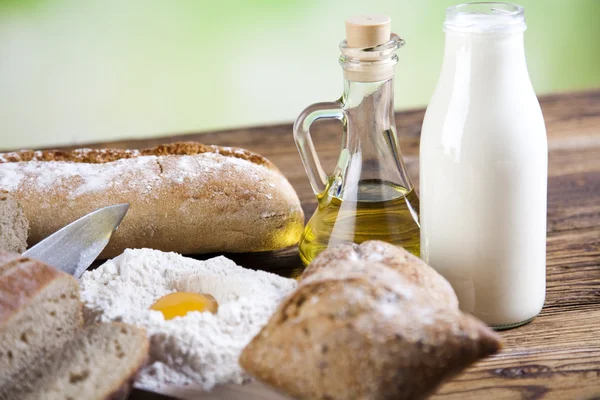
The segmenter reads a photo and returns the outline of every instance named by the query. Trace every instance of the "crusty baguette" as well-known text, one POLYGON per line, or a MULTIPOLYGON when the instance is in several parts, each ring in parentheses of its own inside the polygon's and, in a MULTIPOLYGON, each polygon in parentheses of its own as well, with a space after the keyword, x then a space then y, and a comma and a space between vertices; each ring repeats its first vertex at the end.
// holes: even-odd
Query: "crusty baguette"
POLYGON ((431 394, 443 380, 456 374, 477 360, 495 352, 500 348, 500 339, 492 330, 476 319, 460 312, 456 305, 440 301, 450 295, 436 296, 431 289, 435 287, 446 290, 430 267, 408 256, 404 257, 405 266, 398 262, 401 256, 381 242, 367 242, 360 245, 348 245, 326 250, 315 259, 316 267, 309 269, 296 291, 283 301, 268 323, 243 351, 240 358, 242 367, 260 380, 298 399, 372 399, 421 399, 431 394), (322 264, 327 259, 330 265, 322 264))
POLYGON ((30 224, 29 245, 34 244, 62 227, 87 213, 104 206, 126 202, 130 203, 129 212, 101 256, 103 258, 116 256, 126 248, 150 248, 187 254, 213 252, 251 252, 275 250, 296 244, 301 234, 304 218, 298 197, 289 183, 274 165, 260 155, 241 149, 204 145, 197 143, 177 143, 144 150, 97 150, 83 149, 70 152, 54 151, 28 151, 0 154, 0 188, 15 193, 22 204, 30 224))
POLYGON ((7 393, 7 398, 26 400, 60 400, 71 399, 102 400, 126 398, 139 371, 147 361, 149 344, 143 329, 121 323, 107 323, 88 326, 82 330, 71 340, 65 344, 64 349, 30 367, 40 369, 39 379, 32 381, 16 380, 7 393))
POLYGON ((0 253, 0 398, 3 398, 1 389, 18 377, 29 374, 31 368, 47 356, 63 346, 82 327, 82 305, 79 299, 79 285, 73 277, 41 262, 10 253, 0 253))
POLYGON ((27 246, 27 239, 29 223, 24 214, 22 207, 12 194, 0 190, 0 251, 13 252, 20 253, 24 252, 27 246))

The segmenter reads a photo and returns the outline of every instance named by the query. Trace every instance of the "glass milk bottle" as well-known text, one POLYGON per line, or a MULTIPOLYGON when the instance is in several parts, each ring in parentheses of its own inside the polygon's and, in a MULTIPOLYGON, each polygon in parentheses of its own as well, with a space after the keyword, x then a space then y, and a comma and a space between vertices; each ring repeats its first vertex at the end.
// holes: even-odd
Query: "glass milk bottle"
POLYGON ((310 105, 298 118, 294 126, 294 137, 310 182, 318 201, 317 209, 307 224, 299 244, 300 257, 305 265, 309 264, 317 254, 329 247, 348 242, 360 243, 367 240, 377 239, 401 246, 417 255, 419 254, 419 202, 402 160, 396 132, 394 112, 394 67, 398 61, 395 51, 404 44, 403 40, 390 32, 390 20, 387 16, 354 16, 346 21, 346 39, 340 45, 341 54, 340 61, 344 71, 344 93, 338 101, 310 105), (316 154, 309 131, 310 125, 315 121, 324 118, 342 120, 341 151, 335 169, 330 175, 325 174, 316 154))
POLYGON ((446 33, 445 53, 440 77, 424 119, 420 149, 421 257, 449 281, 458 295, 461 309, 471 313, 497 329, 510 328, 528 322, 540 312, 545 298, 545 270, 547 179, 547 141, 543 117, 529 78, 524 51, 524 33, 526 26, 522 7, 503 3, 471 3, 448 8, 444 29, 446 33))

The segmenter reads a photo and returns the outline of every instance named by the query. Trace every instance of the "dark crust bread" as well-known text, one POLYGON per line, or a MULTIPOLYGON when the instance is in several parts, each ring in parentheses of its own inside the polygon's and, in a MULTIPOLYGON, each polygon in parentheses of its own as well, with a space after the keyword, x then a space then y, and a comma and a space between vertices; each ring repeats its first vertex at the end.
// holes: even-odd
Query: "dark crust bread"
POLYGON ((15 152, 0 154, 0 163, 13 162, 42 161, 58 161, 95 164, 111 162, 122 159, 133 158, 143 156, 188 155, 195 155, 205 153, 213 153, 243 159, 249 161, 258 165, 262 165, 271 169, 277 169, 274 165, 264 157, 258 154, 245 149, 202 144, 195 142, 178 142, 176 143, 166 144, 151 148, 139 150, 107 149, 80 149, 71 151, 53 150, 44 150, 40 151, 26 150, 15 152))
MULTIPOLYGON (((374 400, 423 399, 432 393, 442 381, 455 375, 474 362, 498 351, 501 346, 500 337, 480 321, 459 311, 456 307, 433 296, 431 289, 440 282, 420 279, 436 272, 424 263, 414 267, 401 268, 397 258, 383 257, 394 251, 381 243, 372 241, 359 249, 360 257, 352 254, 354 246, 344 246, 326 250, 321 258, 330 260, 329 265, 312 268, 293 293, 281 303, 268 323, 243 351, 240 358, 240 365, 258 379, 298 399, 346 400, 370 399, 374 400), (429 282, 433 287, 425 287, 417 282, 429 282), (336 263, 335 253, 344 261, 336 263), (415 274, 415 268, 426 270, 421 273, 415 274)), ((406 263, 415 261, 407 256, 406 263)))

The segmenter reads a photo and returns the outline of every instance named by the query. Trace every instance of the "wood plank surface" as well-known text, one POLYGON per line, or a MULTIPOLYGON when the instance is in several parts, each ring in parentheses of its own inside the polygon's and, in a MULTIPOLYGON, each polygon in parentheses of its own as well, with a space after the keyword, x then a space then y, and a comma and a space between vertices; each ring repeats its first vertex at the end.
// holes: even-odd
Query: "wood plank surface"
MULTIPOLYGON (((547 299, 541 315, 528 325, 501 333, 506 344, 501 353, 478 363, 440 388, 434 399, 600 399, 600 90, 545 96, 541 100, 548 131, 549 147, 547 282, 547 299)), ((316 207, 315 197, 310 188, 292 137, 291 124, 142 140, 101 143, 89 147, 136 148, 154 146, 165 142, 195 140, 203 143, 243 147, 263 154, 277 165, 290 181, 298 193, 308 219, 316 207)), ((424 110, 397 113, 397 127, 404 159, 414 184, 418 188, 418 152, 420 131, 424 110)), ((301 265, 295 248, 273 254, 231 255, 234 260, 244 266, 269 270, 282 274, 289 274, 301 265)), ((340 150, 341 126, 336 123, 318 123, 313 132, 316 145, 326 170, 331 170, 340 150)), ((134 392, 131 398, 144 399, 143 392, 134 392)), ((185 398, 195 398, 187 393, 185 398)))

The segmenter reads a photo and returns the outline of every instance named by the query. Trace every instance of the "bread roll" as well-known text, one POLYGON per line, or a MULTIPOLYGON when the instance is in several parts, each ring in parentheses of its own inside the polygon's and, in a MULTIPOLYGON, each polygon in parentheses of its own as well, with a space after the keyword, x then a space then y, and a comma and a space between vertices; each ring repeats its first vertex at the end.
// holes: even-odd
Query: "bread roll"
POLYGON ((242 367, 260 380, 298 399, 422 399, 432 393, 443 380, 456 374, 477 360, 495 352, 501 347, 498 335, 478 320, 459 311, 454 293, 435 271, 400 248, 394 249, 381 242, 367 242, 360 245, 348 245, 326 250, 318 256, 295 292, 284 300, 268 323, 243 351, 240 360, 242 367), (442 292, 435 294, 436 286, 442 292))
POLYGON ((71 152, 53 151, 25 151, 0 155, 0 188, 14 193, 23 206, 30 223, 29 245, 34 244, 76 219, 100 207, 126 202, 130 203, 129 212, 101 256, 105 258, 118 255, 126 248, 150 248, 187 254, 214 252, 251 252, 275 250, 296 244, 301 234, 304 218, 298 197, 289 183, 271 162, 259 155, 242 149, 203 145, 198 143, 176 143, 145 150, 98 150, 84 149, 71 152))
POLYGON ((82 327, 82 304, 79 299, 79 285, 73 277, 41 262, 9 253, 0 253, 0 399, 4 398, 1 388, 27 374, 33 381, 32 368, 42 360, 62 347, 82 327))

